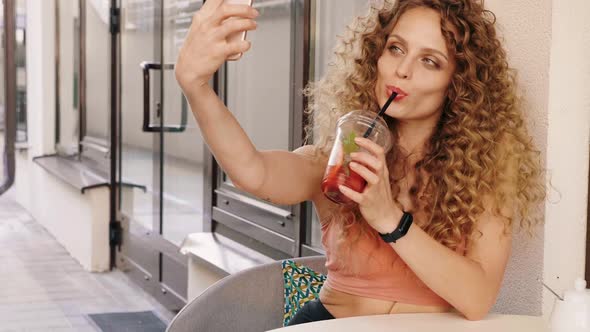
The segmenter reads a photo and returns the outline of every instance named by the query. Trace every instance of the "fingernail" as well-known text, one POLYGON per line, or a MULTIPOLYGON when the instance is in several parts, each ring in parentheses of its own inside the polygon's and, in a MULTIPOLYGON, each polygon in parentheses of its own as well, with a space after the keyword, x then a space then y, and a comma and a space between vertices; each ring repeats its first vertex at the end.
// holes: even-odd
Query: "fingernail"
POLYGON ((259 15, 259 11, 255 9, 254 10, 254 17, 258 17, 259 15))

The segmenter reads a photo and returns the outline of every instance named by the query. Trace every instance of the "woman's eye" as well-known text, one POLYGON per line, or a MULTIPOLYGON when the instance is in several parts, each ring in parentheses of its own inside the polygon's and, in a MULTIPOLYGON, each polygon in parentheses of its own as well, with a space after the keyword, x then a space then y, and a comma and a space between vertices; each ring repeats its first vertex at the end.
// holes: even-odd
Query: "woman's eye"
POLYGON ((437 62, 429 58, 424 58, 423 61, 425 63, 428 65, 433 66, 431 67, 439 68, 439 66, 437 62))
POLYGON ((390 47, 389 45, 389 48, 392 52, 397 53, 403 54, 401 53, 403 53, 402 49, 395 45, 391 45, 390 47))

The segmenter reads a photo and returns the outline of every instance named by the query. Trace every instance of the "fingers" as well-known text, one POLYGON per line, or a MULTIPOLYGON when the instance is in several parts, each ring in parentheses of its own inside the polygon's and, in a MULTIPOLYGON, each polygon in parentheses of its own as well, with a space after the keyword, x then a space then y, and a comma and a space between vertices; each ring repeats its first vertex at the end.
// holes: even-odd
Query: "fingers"
POLYGON ((223 39, 227 39, 228 36, 245 31, 251 31, 257 29, 257 24, 254 20, 250 19, 241 19, 237 18, 235 19, 231 19, 223 23, 223 25, 215 32, 219 38, 223 39))
POLYGON ((379 176, 374 173, 371 171, 366 167, 360 164, 355 162, 350 162, 349 166, 352 170, 365 179, 369 184, 374 185, 378 183, 379 181, 379 176))
POLYGON ((379 159, 374 156, 369 154, 370 153, 359 152, 355 152, 350 154, 350 156, 353 160, 365 165, 369 167, 373 170, 378 174, 379 174, 383 171, 384 163, 379 159))
POLYGON ((241 40, 234 42, 225 44, 224 53, 226 57, 226 58, 232 55, 243 53, 244 53, 249 50, 251 46, 251 42, 247 40, 241 40))
POLYGON ((339 190, 347 197, 356 203, 359 204, 362 202, 362 198, 363 198, 362 194, 355 191, 343 185, 339 185, 339 190))
POLYGON ((213 13, 211 17, 211 24, 215 25, 219 25, 227 19, 231 17, 243 18, 248 19, 252 19, 256 18, 259 14, 257 10, 248 5, 239 5, 221 4, 213 13))
POLYGON ((358 137, 354 139, 356 140, 355 141, 360 147, 364 148, 372 154, 380 159, 382 158, 384 160, 385 151, 382 147, 368 139, 362 137, 358 137))

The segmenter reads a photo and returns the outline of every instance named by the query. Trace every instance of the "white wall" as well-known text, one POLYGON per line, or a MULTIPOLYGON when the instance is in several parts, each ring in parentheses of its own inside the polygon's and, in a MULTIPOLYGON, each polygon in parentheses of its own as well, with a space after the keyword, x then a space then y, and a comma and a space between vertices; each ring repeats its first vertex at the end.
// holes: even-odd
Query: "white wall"
MULTIPOLYGON (((519 93, 523 96, 527 122, 531 135, 542 154, 541 159, 545 160, 547 141, 547 124, 549 77, 549 62, 551 46, 551 0, 529 0, 513 1, 491 0, 485 2, 487 8, 493 11, 497 18, 497 28, 507 50, 509 64, 518 71, 519 93)), ((503 285, 497 303, 493 310, 507 313, 540 315, 542 311, 542 285, 536 280, 542 277, 544 239, 542 226, 536 230, 536 237, 532 239, 522 233, 514 235, 511 260, 508 265, 503 285)))
MULTIPOLYGON (((584 277, 587 217, 590 113, 590 62, 588 58, 590 51, 590 25, 587 16, 590 11, 590 2, 583 0, 560 1, 553 0, 551 61, 549 75, 547 151, 547 167, 555 190, 550 194, 550 201, 546 206, 544 281, 561 295, 565 289, 572 289, 575 277, 584 277)), ((552 308, 555 298, 549 291, 543 291, 544 313, 548 313, 552 308)))
POLYGON ((29 142, 32 147, 28 150, 33 155, 51 154, 55 152, 54 146, 55 118, 55 52, 54 7, 52 1, 42 1, 28 0, 26 5, 27 9, 27 48, 26 52, 27 60, 27 99, 28 121, 29 142))

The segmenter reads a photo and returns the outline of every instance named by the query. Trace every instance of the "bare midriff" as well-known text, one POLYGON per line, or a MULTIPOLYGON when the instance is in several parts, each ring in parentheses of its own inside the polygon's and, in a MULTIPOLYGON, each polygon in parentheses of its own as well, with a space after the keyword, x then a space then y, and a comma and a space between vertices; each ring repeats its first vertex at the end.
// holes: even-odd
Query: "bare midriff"
POLYGON ((454 310, 449 306, 435 306, 417 305, 364 297, 346 293, 332 289, 326 285, 320 290, 320 300, 325 307, 334 317, 339 318, 358 316, 387 314, 410 313, 431 313, 448 312, 454 310))

